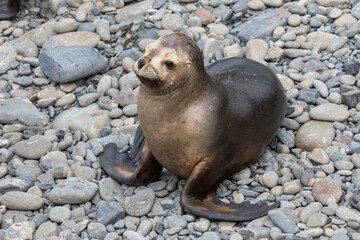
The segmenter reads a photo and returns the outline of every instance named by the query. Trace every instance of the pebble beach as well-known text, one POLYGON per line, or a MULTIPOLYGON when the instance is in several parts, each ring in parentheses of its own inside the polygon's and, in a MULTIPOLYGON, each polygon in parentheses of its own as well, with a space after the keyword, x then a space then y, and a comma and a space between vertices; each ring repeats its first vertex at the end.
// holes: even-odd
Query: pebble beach
POLYGON ((116 240, 221 240, 360 240, 360 0, 147 0, 143 1, 123 0, 30 0, 21 2, 21 10, 13 19, 0 22, 0 239, 13 240, 78 240, 83 239, 116 240), (198 43, 206 66, 224 58, 243 57, 258 61, 268 67, 278 76, 285 90, 288 103, 286 115, 278 132, 258 161, 223 181, 217 190, 217 197, 227 203, 253 202, 282 202, 280 208, 272 210, 265 216, 248 222, 212 221, 189 214, 182 210, 179 202, 181 189, 187 181, 165 170, 160 179, 145 186, 136 187, 118 183, 109 177, 100 166, 98 158, 107 143, 115 143, 121 152, 130 151, 139 122, 137 115, 137 99, 140 83, 133 71, 134 62, 143 55, 145 47, 159 37, 173 32, 183 32, 198 43))

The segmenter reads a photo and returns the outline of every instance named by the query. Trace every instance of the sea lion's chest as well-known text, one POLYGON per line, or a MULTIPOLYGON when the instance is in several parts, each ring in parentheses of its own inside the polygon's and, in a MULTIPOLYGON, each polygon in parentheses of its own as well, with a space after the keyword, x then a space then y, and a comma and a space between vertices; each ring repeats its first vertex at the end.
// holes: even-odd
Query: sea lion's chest
POLYGON ((149 102, 142 102, 140 95, 139 97, 138 107, 139 113, 140 123, 143 129, 147 143, 153 155, 161 165, 173 173, 181 177, 186 178, 190 175, 196 164, 207 155, 211 145, 212 133, 213 125, 211 117, 214 109, 211 105, 206 104, 201 101, 195 102, 185 109, 181 109, 178 113, 175 109, 159 106, 149 106, 149 102))

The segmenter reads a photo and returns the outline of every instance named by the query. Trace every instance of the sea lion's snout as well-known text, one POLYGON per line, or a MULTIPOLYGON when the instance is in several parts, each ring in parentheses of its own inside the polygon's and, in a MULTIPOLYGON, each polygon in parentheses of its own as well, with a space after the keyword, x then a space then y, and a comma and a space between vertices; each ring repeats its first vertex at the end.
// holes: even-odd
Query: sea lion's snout
POLYGON ((137 64, 138 66, 139 71, 146 63, 146 60, 141 58, 142 59, 139 59, 137 64))

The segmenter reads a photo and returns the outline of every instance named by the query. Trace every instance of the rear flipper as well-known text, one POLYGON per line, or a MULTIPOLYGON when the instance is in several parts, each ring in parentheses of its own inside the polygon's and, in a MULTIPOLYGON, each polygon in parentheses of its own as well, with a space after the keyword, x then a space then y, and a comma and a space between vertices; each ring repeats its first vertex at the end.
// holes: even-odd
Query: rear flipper
POLYGON ((117 151, 117 146, 113 143, 107 144, 104 148, 104 152, 100 155, 99 160, 100 164, 107 174, 118 182, 123 183, 129 185, 143 185, 149 182, 154 181, 160 177, 162 170, 162 166, 159 164, 150 151, 147 145, 141 129, 139 126, 134 141, 134 146, 130 155, 126 153, 121 153, 117 151), (138 166, 131 162, 137 162, 139 160, 138 166))
POLYGON ((188 179, 182 191, 180 201, 181 205, 185 211, 201 217, 203 217, 214 220, 237 221, 249 221, 266 215, 269 210, 279 207, 280 203, 276 202, 271 205, 265 203, 261 204, 251 204, 248 202, 244 202, 240 204, 228 204, 223 202, 216 198, 216 190, 219 184, 224 178, 217 172, 207 158, 205 161, 201 162, 197 165, 188 179))

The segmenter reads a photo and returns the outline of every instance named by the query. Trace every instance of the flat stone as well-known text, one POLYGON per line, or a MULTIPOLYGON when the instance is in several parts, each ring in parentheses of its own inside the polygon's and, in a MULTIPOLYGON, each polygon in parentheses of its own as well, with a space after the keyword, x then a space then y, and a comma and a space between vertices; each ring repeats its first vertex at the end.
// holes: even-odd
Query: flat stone
POLYGON ((147 214, 151 209, 154 203, 155 199, 155 194, 153 190, 149 188, 148 188, 138 191, 134 196, 124 198, 123 206, 126 213, 132 216, 143 216, 147 214))
POLYGON ((287 233, 291 233, 293 234, 299 231, 299 229, 293 221, 281 211, 275 211, 270 213, 269 214, 270 218, 274 224, 282 230, 282 232, 287 233))
POLYGON ((355 209, 351 209, 345 206, 339 206, 335 211, 336 216, 341 219, 347 222, 354 221, 358 223, 360 223, 360 211, 359 211, 355 209))
POLYGON ((97 204, 97 212, 96 210, 97 219, 99 222, 105 225, 113 224, 117 222, 119 220, 124 218, 125 216, 125 212, 123 208, 121 203, 114 201, 109 202, 107 201, 102 201, 97 204))
POLYGON ((129 5, 126 6, 118 10, 117 9, 117 14, 115 17, 116 22, 119 24, 119 27, 128 26, 131 24, 139 24, 143 22, 145 17, 145 14, 148 9, 152 8, 154 1, 152 0, 148 0, 129 5))
POLYGON ((52 146, 51 141, 47 138, 41 135, 36 135, 26 140, 15 143, 14 150, 16 154, 25 158, 34 159, 38 159, 42 156, 46 154, 50 150, 52 146))
POLYGON ((11 98, 9 99, 0 99, 0 124, 9 124, 18 123, 23 124, 27 126, 44 126, 50 122, 47 116, 39 111, 28 99, 24 98, 11 98))
POLYGON ((110 125, 111 119, 109 116, 109 111, 100 109, 97 104, 92 104, 88 106, 83 108, 74 107, 67 110, 58 115, 52 123, 52 128, 57 129, 70 129, 75 131, 78 130, 85 132, 90 139, 97 138, 101 137, 101 133, 100 130, 102 127, 110 125))
POLYGON ((310 117, 315 120, 326 121, 330 121, 332 122, 337 121, 341 122, 345 120, 349 117, 349 111, 345 109, 345 108, 337 104, 329 103, 325 104, 323 104, 315 107, 310 110, 310 117))
POLYGON ((77 32, 72 32, 60 34, 51 37, 50 40, 55 42, 63 46, 75 46, 75 45, 79 46, 83 46, 96 47, 100 40, 100 36, 97 34, 92 32, 84 31, 75 31, 77 32))
POLYGON ((42 207, 44 203, 43 199, 39 196, 23 192, 17 191, 10 191, 1 196, 0 199, 1 204, 5 205, 8 209, 19 210, 36 210, 42 207))
POLYGON ((263 13, 252 19, 234 28, 229 32, 232 34, 236 34, 242 40, 246 42, 251 39, 255 39, 259 38, 262 39, 266 39, 270 38, 273 31, 276 27, 286 24, 287 20, 291 13, 284 9, 279 8, 277 9, 273 9, 264 11, 263 13))
POLYGON ((335 136, 335 130, 332 123, 316 121, 313 120, 308 122, 301 126, 295 138, 295 144, 297 148, 300 148, 306 151, 311 151, 316 148, 320 148, 324 149, 329 147, 335 136))
POLYGON ((331 202, 336 202, 336 203, 340 201, 342 194, 341 186, 335 181, 331 179, 322 179, 314 185, 312 192, 314 197, 316 200, 324 205, 327 205, 331 202))
POLYGON ((92 183, 80 178, 73 177, 62 181, 55 186, 50 192, 47 197, 50 201, 56 204, 79 204, 87 202, 91 200, 94 196, 98 189, 98 186, 94 183, 92 183))
POLYGON ((60 47, 53 49, 42 51, 39 57, 40 66, 43 72, 48 76, 54 81, 58 83, 67 83, 72 82, 85 77, 90 76, 103 70, 107 67, 107 60, 99 53, 94 49, 90 47, 86 46, 69 46, 67 47, 60 47))

